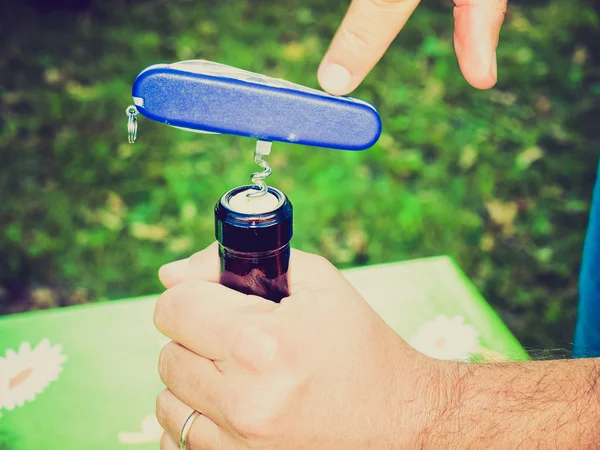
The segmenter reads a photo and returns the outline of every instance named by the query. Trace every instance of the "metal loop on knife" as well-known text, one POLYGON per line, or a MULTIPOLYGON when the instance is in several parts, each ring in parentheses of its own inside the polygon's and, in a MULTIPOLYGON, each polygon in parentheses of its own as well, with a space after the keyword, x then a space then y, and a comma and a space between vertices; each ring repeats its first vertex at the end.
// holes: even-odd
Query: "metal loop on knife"
POLYGON ((128 117, 128 123, 127 127, 128 135, 128 139, 129 143, 134 143, 137 137, 137 132, 138 128, 137 117, 139 113, 137 109, 134 105, 130 105, 126 110, 126 113, 128 117))

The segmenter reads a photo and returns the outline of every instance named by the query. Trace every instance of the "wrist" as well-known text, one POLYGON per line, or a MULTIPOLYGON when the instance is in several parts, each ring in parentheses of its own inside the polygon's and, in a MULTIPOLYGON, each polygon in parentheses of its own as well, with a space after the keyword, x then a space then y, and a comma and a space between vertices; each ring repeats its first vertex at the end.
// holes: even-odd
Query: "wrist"
POLYGON ((526 375, 518 364, 504 363, 499 364, 485 363, 445 362, 442 366, 442 381, 439 392, 439 406, 430 435, 429 448, 478 448, 482 447, 501 448, 517 448, 525 442, 523 438, 528 435, 527 428, 532 425, 531 409, 526 406, 523 400, 532 394, 527 389, 533 389, 526 380, 526 375))
POLYGON ((472 369, 462 363, 445 361, 431 360, 433 362, 431 372, 431 383, 426 398, 428 414, 419 432, 417 440, 418 448, 426 449, 451 448, 462 448, 467 446, 466 436, 460 424, 464 411, 465 406, 464 395, 466 386, 474 382, 472 369))
POLYGON ((402 343, 400 350, 394 353, 400 355, 399 359, 393 358, 395 362, 390 379, 389 389, 382 390, 385 407, 377 412, 377 416, 392 419, 386 423, 385 439, 377 439, 373 441, 379 445, 375 448, 388 448, 392 449, 401 448, 446 448, 437 444, 444 434, 440 427, 440 422, 447 403, 446 395, 450 390, 454 372, 445 361, 436 360, 420 353, 402 343))
POLYGON ((474 447, 513 448, 519 445, 512 440, 521 433, 520 424, 522 417, 513 400, 515 393, 509 391, 515 387, 513 383, 518 383, 515 377, 514 364, 483 364, 443 361, 439 366, 439 381, 437 391, 437 401, 431 415, 430 426, 423 433, 421 448, 469 448, 474 447))
MULTIPOLYGON (((418 375, 412 390, 414 394, 414 400, 408 403, 407 420, 410 425, 410 430, 403 429, 404 436, 398 442, 403 443, 397 448, 416 448, 427 449, 452 448, 449 444, 454 442, 453 435, 455 435, 453 419, 448 421, 456 404, 460 404, 460 390, 456 390, 461 374, 457 363, 438 360, 419 354, 415 359, 418 375)), ((460 439, 456 439, 456 443, 460 443, 460 439)))
POLYGON ((490 410, 483 405, 487 402, 487 394, 482 393, 480 385, 481 375, 476 364, 446 361, 440 365, 440 381, 438 389, 437 406, 432 415, 432 423, 426 436, 426 444, 422 448, 469 448, 477 443, 478 437, 486 434, 483 430, 490 410))

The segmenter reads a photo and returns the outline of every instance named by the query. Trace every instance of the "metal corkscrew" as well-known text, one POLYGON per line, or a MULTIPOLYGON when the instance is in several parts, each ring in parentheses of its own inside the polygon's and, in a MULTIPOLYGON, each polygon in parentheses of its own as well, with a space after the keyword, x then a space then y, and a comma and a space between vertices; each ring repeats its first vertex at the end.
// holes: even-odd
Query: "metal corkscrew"
POLYGON ((268 192, 268 188, 264 180, 271 175, 272 171, 270 165, 262 157, 267 156, 271 153, 272 143, 273 142, 258 140, 256 146, 254 159, 255 163, 264 169, 262 172, 256 172, 251 175, 251 181, 260 189, 257 191, 255 190, 247 194, 247 198, 264 196, 268 192))

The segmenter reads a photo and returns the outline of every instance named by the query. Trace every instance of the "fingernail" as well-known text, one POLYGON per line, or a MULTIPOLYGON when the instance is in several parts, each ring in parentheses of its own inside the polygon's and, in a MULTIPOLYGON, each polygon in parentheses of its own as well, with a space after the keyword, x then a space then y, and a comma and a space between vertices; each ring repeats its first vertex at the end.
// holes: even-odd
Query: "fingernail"
POLYGON ((497 55, 495 51, 492 58, 491 69, 491 74, 495 82, 496 80, 497 82, 497 55))
POLYGON ((351 82, 351 74, 346 68, 338 64, 330 63, 326 63, 319 71, 319 81, 323 89, 331 94, 338 95, 347 93, 351 82))

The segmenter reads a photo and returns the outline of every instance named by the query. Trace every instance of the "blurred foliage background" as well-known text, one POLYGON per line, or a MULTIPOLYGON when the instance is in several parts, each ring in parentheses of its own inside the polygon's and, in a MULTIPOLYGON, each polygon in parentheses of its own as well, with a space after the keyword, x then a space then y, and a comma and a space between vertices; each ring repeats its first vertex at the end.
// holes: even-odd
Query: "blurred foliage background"
MULTIPOLYGON (((353 95, 374 103, 382 116, 384 131, 380 141, 369 151, 354 153, 277 144, 269 160, 275 171, 269 183, 287 192, 295 205, 295 247, 325 255, 341 268, 445 254, 454 258, 527 347, 569 347, 575 318, 578 270, 600 142, 600 7, 584 0, 512 1, 498 47, 500 83, 490 91, 473 90, 461 77, 452 49, 452 5, 450 1, 426 0, 373 72, 353 95)), ((138 72, 152 63, 204 58, 317 88, 316 68, 347 7, 347 2, 220 0, 118 2, 107 0, 79 2, 8 1, 0 16, 0 314, 159 292, 156 270, 164 263, 188 255, 213 241, 213 205, 224 191, 250 180, 254 142, 248 139, 187 133, 140 118, 139 142, 127 145, 125 108, 131 103, 130 88, 138 72)))

